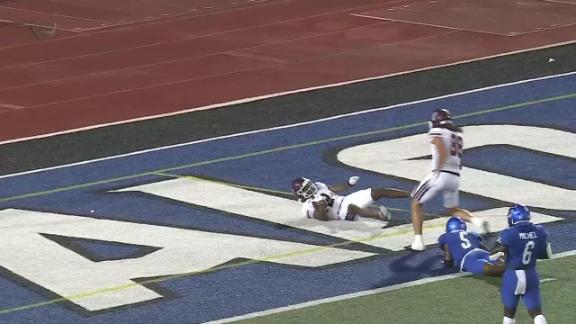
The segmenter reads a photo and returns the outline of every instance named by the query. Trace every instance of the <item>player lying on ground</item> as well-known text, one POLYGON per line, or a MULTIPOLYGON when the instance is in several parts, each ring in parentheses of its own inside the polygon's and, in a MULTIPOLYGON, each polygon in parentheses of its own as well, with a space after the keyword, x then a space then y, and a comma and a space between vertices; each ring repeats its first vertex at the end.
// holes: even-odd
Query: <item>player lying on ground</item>
POLYGON ((320 182, 314 182, 310 179, 301 177, 297 178, 292 181, 292 190, 302 204, 302 212, 306 217, 324 221, 335 220, 347 220, 351 221, 356 220, 360 217, 374 218, 389 221, 391 216, 388 210, 377 202, 380 198, 408 198, 410 194, 406 191, 389 188, 369 188, 357 191, 344 196, 340 194, 354 186, 358 181, 359 177, 353 175, 346 184, 334 185, 329 186, 320 182))
POLYGON ((506 256, 506 268, 503 278, 501 290, 501 297, 504 308, 503 324, 514 324, 516 310, 521 296, 525 305, 535 324, 546 324, 547 322, 542 312, 542 304, 539 286, 540 279, 536 269, 536 259, 548 259, 552 257, 551 245, 547 240, 547 234, 542 226, 531 223, 531 217, 529 209, 523 204, 515 204, 509 211, 507 216, 509 228, 501 231, 499 241, 506 256))
POLYGON ((439 237, 438 242, 440 248, 444 252, 443 261, 444 265, 451 267, 453 266, 458 268, 462 271, 491 276, 501 276, 504 272, 505 268, 503 264, 499 262, 503 254, 501 251, 491 256, 487 249, 482 243, 482 238, 475 233, 467 232, 467 228, 466 224, 461 218, 453 216, 449 218, 446 224, 446 232, 439 237))

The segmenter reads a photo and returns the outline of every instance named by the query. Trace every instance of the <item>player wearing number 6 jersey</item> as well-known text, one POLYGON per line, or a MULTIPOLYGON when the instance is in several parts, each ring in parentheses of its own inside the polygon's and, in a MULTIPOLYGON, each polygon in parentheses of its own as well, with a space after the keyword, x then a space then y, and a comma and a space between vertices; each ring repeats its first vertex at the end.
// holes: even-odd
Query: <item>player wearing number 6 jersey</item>
POLYGON ((463 138, 461 129, 453 124, 450 112, 446 109, 437 109, 433 113, 429 122, 430 129, 428 133, 432 149, 432 171, 413 191, 411 195, 412 199, 411 207, 412 213, 412 222, 414 233, 414 241, 407 249, 421 252, 425 247, 422 236, 423 218, 423 205, 438 194, 442 192, 444 200, 444 207, 448 208, 447 215, 454 215, 483 228, 488 233, 488 223, 472 215, 466 210, 459 208, 459 192, 461 161, 463 149, 463 138))
POLYGON ((467 227, 465 222, 459 217, 450 217, 446 224, 446 232, 439 237, 438 243, 440 248, 443 252, 443 262, 445 266, 456 267, 461 271, 492 276, 501 276, 504 271, 504 265, 498 262, 502 256, 501 252, 491 255, 482 243, 482 238, 475 233, 467 232, 467 227))
POLYGON ((552 257, 551 245, 547 241, 547 233, 541 225, 536 225, 530 222, 530 211, 525 205, 515 204, 508 212, 508 223, 509 227, 501 232, 499 241, 506 255, 506 270, 503 276, 501 291, 501 297, 504 308, 504 315, 503 324, 515 324, 515 313, 521 296, 528 311, 536 324, 547 324, 546 320, 542 313, 542 306, 539 285, 539 278, 536 268, 536 259, 546 259, 552 257))
POLYGON ((356 220, 359 216, 379 219, 389 221, 391 216, 388 210, 383 205, 378 205, 377 201, 382 198, 405 198, 409 197, 409 193, 405 191, 388 188, 370 188, 354 192, 348 195, 339 195, 343 192, 355 185, 360 177, 353 176, 344 184, 329 186, 320 182, 315 182, 306 178, 297 178, 292 181, 292 189, 298 200, 302 202, 302 212, 306 217, 324 221, 333 220, 356 220))

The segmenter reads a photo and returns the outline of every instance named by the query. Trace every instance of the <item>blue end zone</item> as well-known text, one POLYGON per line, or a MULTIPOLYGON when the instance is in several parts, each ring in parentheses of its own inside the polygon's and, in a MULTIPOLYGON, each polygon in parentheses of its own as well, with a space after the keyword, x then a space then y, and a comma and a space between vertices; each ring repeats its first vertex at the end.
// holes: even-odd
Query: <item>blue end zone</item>
MULTIPOLYGON (((427 132, 425 121, 431 111, 439 106, 449 108, 455 116, 484 111, 480 114, 458 119, 459 125, 508 124, 539 126, 572 132, 576 123, 576 76, 568 75, 497 88, 307 124, 203 142, 85 164, 0 179, 2 209, 13 208, 160 225, 321 245, 339 243, 341 239, 238 216, 133 192, 111 193, 107 191, 170 179, 152 173, 159 170, 210 178, 277 191, 290 191, 290 181, 297 176, 310 176, 328 183, 339 183, 353 175, 361 175, 363 187, 388 186, 411 190, 416 182, 343 166, 335 160, 335 153, 346 147, 427 132), (380 131, 393 127, 402 127, 389 133, 380 131), (487 111, 499 107, 511 108, 500 111, 487 111)), ((218 319, 334 296, 377 288, 450 272, 440 267, 438 250, 431 248, 421 254, 394 253, 387 251, 375 256, 351 262, 316 268, 307 268, 260 262, 162 282, 154 285, 166 296, 147 303, 91 314, 67 302, 45 305, 0 315, 5 323, 117 323, 141 323, 143 318, 152 323, 192 323, 218 319)), ((575 160, 506 146, 491 146, 466 151, 464 165, 550 185, 574 190, 573 175, 576 170, 575 160)), ((0 307, 4 310, 45 301, 59 297, 5 270, 0 278, 0 307)), ((547 225, 555 250, 559 252, 576 249, 574 211, 538 210, 548 214, 566 217, 566 221, 547 225)), ((472 211, 501 207, 509 203, 463 193, 461 204, 472 211)), ((129 252, 118 247, 85 242, 84 247, 103 257, 119 257, 129 252)), ((385 203, 392 208, 407 209, 406 200, 390 200, 385 203)), ((440 200, 434 200, 430 211, 441 211, 440 200)), ((408 213, 396 213, 399 219, 409 223, 408 213)))

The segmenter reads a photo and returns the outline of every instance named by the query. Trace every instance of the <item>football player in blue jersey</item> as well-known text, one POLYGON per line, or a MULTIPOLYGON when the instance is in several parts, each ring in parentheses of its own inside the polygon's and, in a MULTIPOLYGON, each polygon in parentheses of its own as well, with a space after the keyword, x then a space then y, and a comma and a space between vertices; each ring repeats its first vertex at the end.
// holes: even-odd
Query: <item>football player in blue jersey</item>
POLYGON ((505 269, 503 264, 499 262, 503 254, 501 252, 491 255, 487 248, 482 244, 482 238, 478 235, 467 231, 466 223, 459 217, 454 216, 449 218, 446 224, 446 232, 439 237, 438 241, 440 249, 444 252, 443 262, 445 266, 456 267, 463 271, 492 276, 501 276, 505 269))
POLYGON ((535 324, 547 324, 546 320, 542 312, 542 305, 539 286, 539 278, 536 268, 536 259, 547 259, 552 257, 551 245, 547 240, 547 234, 543 227, 532 223, 529 209, 525 205, 516 204, 509 209, 507 217, 509 228, 502 231, 499 239, 506 256, 506 269, 503 276, 501 291, 501 297, 504 308, 503 324, 514 324, 516 310, 521 296, 525 305, 535 324))

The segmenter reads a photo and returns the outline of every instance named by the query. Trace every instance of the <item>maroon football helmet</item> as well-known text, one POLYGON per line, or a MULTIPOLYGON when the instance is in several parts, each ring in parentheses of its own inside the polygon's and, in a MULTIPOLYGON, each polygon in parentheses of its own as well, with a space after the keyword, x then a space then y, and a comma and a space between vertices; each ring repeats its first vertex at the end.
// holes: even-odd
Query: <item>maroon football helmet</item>
POLYGON ((444 125, 448 124, 452 124, 452 117, 450 111, 446 109, 436 109, 432 114, 429 124, 430 128, 438 127, 442 127, 444 125))
POLYGON ((295 194, 299 200, 304 201, 312 197, 318 190, 314 182, 306 178, 300 177, 292 180, 292 189, 295 194))

